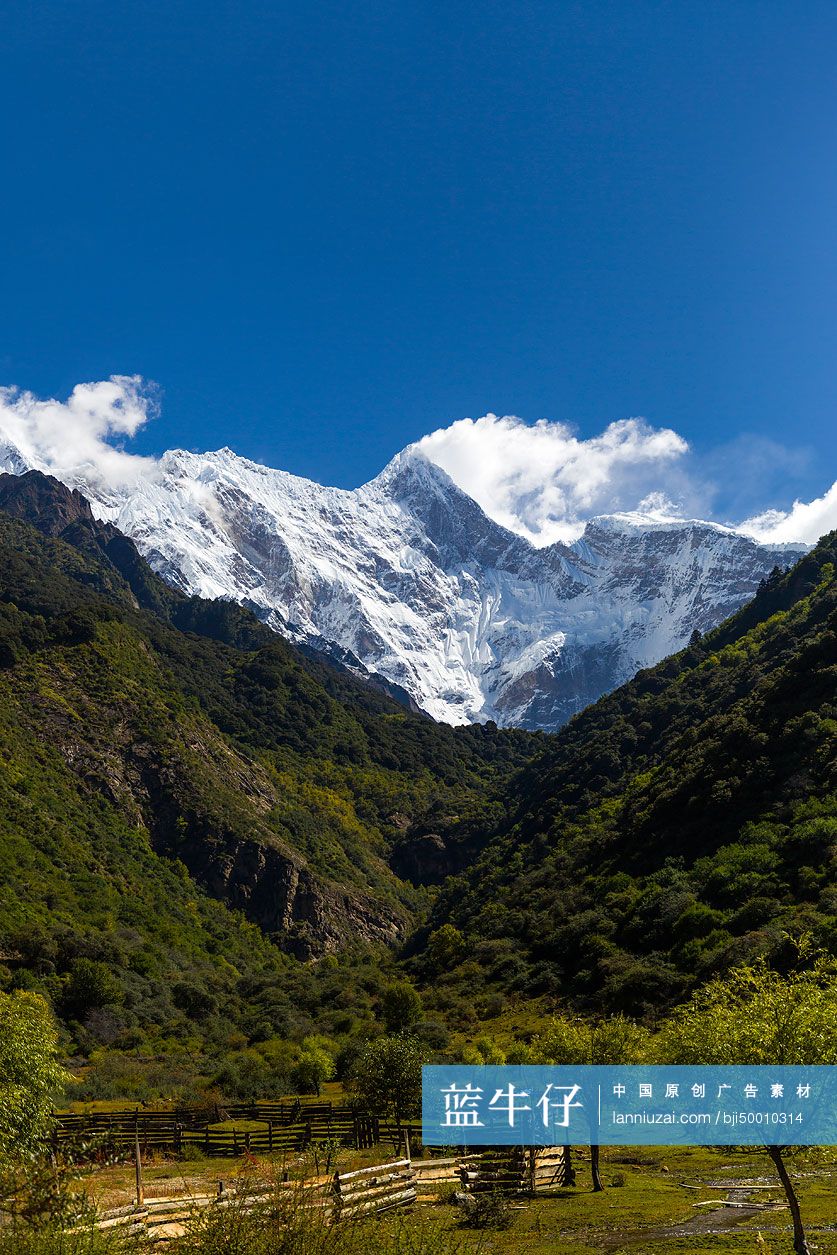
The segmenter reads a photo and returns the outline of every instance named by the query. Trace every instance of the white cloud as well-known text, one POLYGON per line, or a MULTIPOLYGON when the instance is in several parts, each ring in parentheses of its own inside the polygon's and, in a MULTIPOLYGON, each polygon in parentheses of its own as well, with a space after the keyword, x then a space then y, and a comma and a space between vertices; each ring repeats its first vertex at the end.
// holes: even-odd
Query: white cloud
POLYGON ((66 401, 40 400, 31 393, 12 388, 0 388, 0 454, 3 437, 18 451, 26 463, 69 483, 94 482, 99 488, 124 487, 141 475, 153 472, 157 460, 125 452, 120 438, 133 437, 157 410, 152 391, 138 376, 113 375, 109 380, 77 385, 66 401))
POLYGON ((567 424, 542 420, 530 426, 516 417, 489 414, 477 420, 462 419, 421 439, 416 447, 439 466, 495 520, 540 546, 574 539, 583 529, 585 520, 596 514, 638 510, 657 515, 680 513, 694 495, 694 486, 675 468, 689 449, 685 440, 670 428, 654 429, 639 417, 611 423, 599 436, 581 440, 567 424))
MULTIPOLYGON (((745 434, 698 457, 684 439, 670 428, 654 428, 638 417, 612 423, 599 435, 582 440, 568 424, 543 420, 531 425, 515 417, 489 414, 477 420, 462 419, 421 439, 415 447, 439 466, 495 520, 539 546, 577 538, 590 516, 624 511, 657 522, 680 517, 717 518, 713 505, 720 494, 735 518, 748 515, 743 523, 721 520, 765 543, 813 542, 837 525, 837 483, 821 497, 808 503, 798 500, 788 510, 758 508, 790 496, 792 482, 809 469, 810 450, 786 448, 760 437, 745 434)), ((128 452, 123 446, 158 412, 153 389, 137 376, 114 375, 109 380, 76 385, 67 400, 41 399, 15 388, 0 388, 0 469, 15 462, 13 451, 18 450, 22 461, 83 490, 85 482, 103 492, 128 489, 140 476, 155 475, 159 460, 128 452)))
POLYGON ((543 420, 531 425, 515 417, 490 414, 476 420, 462 419, 421 439, 416 447, 438 465, 496 521, 540 546, 575 539, 595 514, 628 513, 655 523, 677 518, 701 518, 723 522, 765 543, 816 542, 822 534, 837 527, 837 483, 823 496, 808 503, 797 500, 790 510, 769 509, 750 514, 742 524, 736 521, 762 503, 790 493, 792 484, 811 472, 812 449, 789 448, 761 436, 743 433, 724 445, 695 455, 681 436, 669 428, 654 428, 639 417, 611 423, 600 435, 582 440, 568 424, 543 420), (720 497, 726 504, 726 517, 719 519, 714 505, 720 497))
POLYGON ((837 481, 825 494, 809 503, 796 501, 790 511, 769 510, 744 521, 739 529, 760 542, 781 543, 804 541, 813 544, 823 535, 837 527, 837 481))

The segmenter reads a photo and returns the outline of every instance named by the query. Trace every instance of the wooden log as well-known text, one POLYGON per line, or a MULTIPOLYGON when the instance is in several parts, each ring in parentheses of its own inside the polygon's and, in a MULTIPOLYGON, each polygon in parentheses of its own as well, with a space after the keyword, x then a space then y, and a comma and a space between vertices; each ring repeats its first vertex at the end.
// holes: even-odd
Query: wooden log
POLYGON ((359 1206, 384 1204, 393 1197, 400 1197, 405 1191, 416 1190, 415 1182, 403 1181, 383 1189, 366 1191, 344 1198, 337 1198, 333 1200, 341 1215, 359 1206))
MULTIPOLYGON (((94 1224, 97 1229, 106 1230, 128 1226, 141 1221, 145 1221, 147 1213, 144 1209, 140 1210, 134 1210, 131 1215, 98 1221, 94 1224)), ((78 1232, 77 1228, 71 1232, 78 1232)))
POLYGON ((119 1218, 129 1216, 144 1211, 144 1208, 137 1208, 135 1204, 128 1204, 117 1208, 109 1209, 99 1214, 99 1219, 104 1220, 119 1218))
POLYGON ((406 1185, 415 1184, 415 1180, 413 1174, 393 1174, 392 1176, 371 1182, 367 1185, 357 1187, 348 1191, 340 1191, 338 1197, 341 1203, 350 1203, 364 1197, 371 1197, 380 1193, 402 1188, 406 1185))
POLYGON ((459 1168, 455 1162, 436 1166, 423 1166, 419 1168, 415 1165, 417 1179, 421 1182, 431 1183, 442 1180, 460 1180, 459 1168))
POLYGON ((415 1174, 410 1164, 403 1165, 393 1165, 389 1171, 382 1169, 377 1170, 375 1174, 370 1176, 354 1178, 338 1176, 338 1186, 342 1192, 366 1188, 388 1180, 408 1176, 412 1178, 415 1174))
POLYGON ((147 1199, 145 1206, 147 1210, 153 1210, 167 1204, 193 1202, 197 1205, 201 1205, 212 1202, 218 1197, 217 1193, 202 1193, 198 1194, 182 1194, 178 1196, 162 1196, 157 1198, 147 1199))
POLYGON ((398 1193, 390 1195, 383 1201, 371 1201, 363 1203, 357 1203, 338 1211, 338 1219, 345 1219, 373 1212, 379 1212, 403 1205, 408 1205, 416 1201, 417 1193, 414 1187, 398 1193))
POLYGON ((355 1170, 347 1173, 337 1174, 338 1180, 342 1182, 360 1178, 368 1175, 398 1168, 410 1166, 410 1161, 406 1159, 400 1159, 387 1164, 376 1165, 371 1167, 355 1170))

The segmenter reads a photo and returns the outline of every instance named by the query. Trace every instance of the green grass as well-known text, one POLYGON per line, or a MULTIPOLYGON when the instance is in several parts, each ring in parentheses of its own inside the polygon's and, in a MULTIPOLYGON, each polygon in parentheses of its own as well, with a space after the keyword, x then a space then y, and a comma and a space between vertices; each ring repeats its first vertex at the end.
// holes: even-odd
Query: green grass
MULTIPOLYGON (((765 1213, 738 1223, 733 1232, 672 1236, 666 1231, 705 1214, 693 1204, 724 1196, 720 1183, 758 1179, 765 1183, 774 1182, 770 1160, 760 1148, 602 1148, 601 1169, 606 1189, 592 1194, 588 1158, 576 1152, 577 1186, 522 1201, 509 1230, 475 1233, 463 1227, 461 1211, 443 1200, 451 1193, 450 1186, 419 1186, 420 1203, 412 1210, 381 1218, 372 1232, 380 1235, 380 1248, 411 1255, 458 1249, 471 1255, 571 1255, 669 1255, 670 1251, 704 1255, 792 1255, 789 1212, 765 1213)), ((827 1148, 793 1152, 788 1163, 796 1183, 815 1255, 837 1255, 837 1234, 824 1229, 836 1221, 837 1154, 827 1148)), ((197 1159, 189 1162, 155 1162, 145 1169, 146 1193, 194 1192, 216 1188, 219 1178, 233 1186, 243 1172, 251 1171, 244 1160, 197 1159)), ((102 1170, 87 1186, 107 1207, 127 1202, 133 1189, 132 1168, 127 1164, 102 1170)), ((268 1176, 288 1167, 294 1179, 311 1178, 315 1170, 311 1155, 260 1160, 256 1170, 268 1176)), ((394 1159, 392 1147, 378 1146, 365 1151, 341 1150, 336 1165, 341 1172, 394 1159)), ((738 1214, 727 1208, 720 1222, 735 1220, 738 1214)), ((782 1200, 779 1182, 769 1197, 782 1200)))

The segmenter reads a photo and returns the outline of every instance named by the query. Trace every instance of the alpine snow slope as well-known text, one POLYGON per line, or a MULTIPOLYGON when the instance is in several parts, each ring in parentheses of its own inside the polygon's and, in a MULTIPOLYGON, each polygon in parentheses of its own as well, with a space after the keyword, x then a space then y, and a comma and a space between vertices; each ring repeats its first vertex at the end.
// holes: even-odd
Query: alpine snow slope
MULTIPOLYGON (((806 546, 764 546, 726 527, 698 521, 653 522, 636 515, 594 517, 576 542, 539 548, 497 524, 438 467, 412 447, 401 453, 374 479, 354 492, 326 487, 244 459, 226 448, 205 455, 171 450, 126 489, 104 489, 79 472, 68 485, 83 490, 97 515, 132 537, 156 571, 179 589, 208 598, 230 598, 248 606, 282 635, 334 654, 399 686, 428 715, 451 724, 478 721, 552 730, 607 691, 683 646, 693 632, 713 627, 748 599, 775 565, 787 566, 806 546)), ((0 446, 0 469, 18 474, 32 467, 12 445, 0 446)))

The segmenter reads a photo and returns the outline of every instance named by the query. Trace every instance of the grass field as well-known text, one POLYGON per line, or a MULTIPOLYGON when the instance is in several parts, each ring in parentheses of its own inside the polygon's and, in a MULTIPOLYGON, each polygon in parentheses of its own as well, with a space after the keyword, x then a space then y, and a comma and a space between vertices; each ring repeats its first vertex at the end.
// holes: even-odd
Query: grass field
MULTIPOLYGON (((463 1227, 461 1211, 449 1200, 454 1187, 420 1186, 418 1204, 409 1212, 394 1213, 380 1220, 381 1234, 395 1238, 397 1249, 411 1252, 420 1233, 437 1232, 442 1245, 484 1255, 511 1255, 524 1249, 530 1255, 592 1255, 599 1252, 661 1255, 683 1251, 695 1255, 791 1255, 790 1218, 786 1208, 762 1212, 723 1206, 722 1201, 730 1196, 742 1203, 784 1202, 767 1155, 755 1148, 603 1148, 601 1168, 606 1189, 597 1195, 591 1192, 588 1161, 582 1152, 576 1152, 577 1186, 513 1204, 509 1229, 472 1232, 463 1227)), ((168 1196, 217 1190, 219 1181, 233 1187, 243 1174, 274 1175, 285 1172, 298 1179, 324 1178, 323 1164, 310 1153, 273 1161, 195 1159, 185 1163, 161 1159, 144 1165, 146 1195, 168 1196)), ((818 1255, 837 1255, 837 1152, 814 1148, 790 1154, 789 1165, 797 1187, 813 1251, 818 1255)), ((101 1169, 84 1184, 102 1208, 119 1206, 132 1200, 134 1170, 127 1164, 101 1169)), ((376 1147, 366 1151, 341 1150, 336 1164, 342 1172, 392 1159, 391 1149, 376 1147)))

